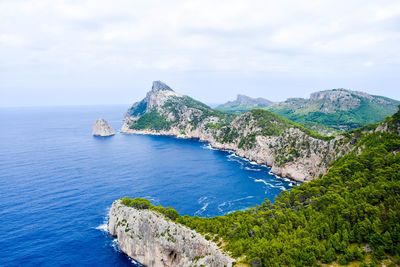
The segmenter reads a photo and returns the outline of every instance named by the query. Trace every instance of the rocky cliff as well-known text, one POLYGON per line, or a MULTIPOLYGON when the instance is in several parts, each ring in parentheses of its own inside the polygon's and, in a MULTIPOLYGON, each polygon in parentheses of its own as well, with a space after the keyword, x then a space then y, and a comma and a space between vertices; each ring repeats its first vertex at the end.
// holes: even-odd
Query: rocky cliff
POLYGON ((265 110, 254 110, 238 115, 220 112, 212 109, 206 105, 191 98, 174 92, 166 85, 158 81, 153 83, 153 88, 142 101, 136 103, 127 111, 121 132, 135 134, 170 135, 182 138, 196 138, 210 143, 213 148, 235 151, 237 155, 258 163, 272 167, 272 172, 278 175, 303 182, 311 180, 326 172, 331 162, 351 149, 351 144, 345 142, 345 137, 339 136, 334 139, 321 136, 303 127, 265 110))
POLYGON ((103 119, 101 118, 97 120, 93 127, 93 135, 98 136, 110 136, 115 134, 115 132, 111 125, 106 121, 103 119))
POLYGON ((163 215, 155 211, 144 209, 141 210, 123 205, 120 200, 116 200, 112 205, 109 214, 108 230, 110 234, 118 239, 119 248, 128 255, 146 266, 162 267, 171 266, 232 266, 233 259, 223 252, 215 243, 208 241, 200 234, 168 219, 163 215))

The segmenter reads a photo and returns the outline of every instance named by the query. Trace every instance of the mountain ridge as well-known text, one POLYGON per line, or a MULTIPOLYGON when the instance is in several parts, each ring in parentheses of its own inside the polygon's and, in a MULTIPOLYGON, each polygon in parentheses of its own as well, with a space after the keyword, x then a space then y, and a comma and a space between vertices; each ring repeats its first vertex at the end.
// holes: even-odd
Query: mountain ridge
POLYGON ((400 101, 381 96, 371 95, 363 92, 340 88, 320 91, 312 93, 308 99, 300 98, 287 100, 276 104, 267 108, 269 110, 279 115, 313 129, 317 130, 320 125, 334 129, 341 132, 352 130, 367 124, 378 123, 387 117, 392 115, 397 111, 397 107, 400 103, 400 101))
MULTIPOLYGON (((316 131, 322 134, 335 135, 341 132, 352 130, 367 124, 377 123, 396 112, 400 101, 381 96, 374 95, 359 91, 341 88, 335 89, 323 90, 311 93, 309 98, 289 98, 281 102, 277 102, 267 106, 262 107, 272 112, 316 131)), ((256 108, 252 105, 244 105, 229 106, 220 105, 215 109, 234 113, 241 113, 256 108)))

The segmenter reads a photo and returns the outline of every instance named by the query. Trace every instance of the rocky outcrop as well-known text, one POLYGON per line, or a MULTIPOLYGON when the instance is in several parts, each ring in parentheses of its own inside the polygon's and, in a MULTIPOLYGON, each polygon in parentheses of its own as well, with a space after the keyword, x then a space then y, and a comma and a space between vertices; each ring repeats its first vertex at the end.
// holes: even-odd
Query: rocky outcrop
POLYGON ((97 120, 93 127, 93 135, 96 136, 103 136, 103 137, 107 136, 111 136, 115 134, 115 132, 111 125, 106 121, 103 119, 101 118, 97 120))
POLYGON ((161 214, 151 210, 141 210, 123 205, 120 200, 115 200, 109 212, 108 230, 110 234, 118 239, 119 248, 130 257, 147 266, 161 267, 174 266, 231 266, 234 261, 231 257, 224 253, 215 243, 208 241, 200 234, 168 219, 161 214))

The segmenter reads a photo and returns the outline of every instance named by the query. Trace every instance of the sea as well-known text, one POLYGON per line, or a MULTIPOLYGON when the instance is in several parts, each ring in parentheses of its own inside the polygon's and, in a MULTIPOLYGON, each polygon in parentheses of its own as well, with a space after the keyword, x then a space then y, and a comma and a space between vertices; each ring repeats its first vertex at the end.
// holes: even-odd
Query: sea
POLYGON ((181 139, 165 136, 128 135, 119 133, 110 137, 93 137, 92 126, 98 118, 105 118, 117 131, 123 125, 122 117, 129 105, 110 106, 21 107, 15 108, 0 108, 0 260, 0 266, 138 266, 135 262, 119 250, 116 240, 107 233, 107 213, 113 201, 124 196, 149 198, 155 205, 171 206, 183 215, 211 217, 246 209, 261 203, 266 199, 273 200, 281 191, 293 188, 296 184, 290 180, 278 177, 270 173, 270 168, 237 157, 233 152, 214 150, 207 144, 194 139, 181 139))

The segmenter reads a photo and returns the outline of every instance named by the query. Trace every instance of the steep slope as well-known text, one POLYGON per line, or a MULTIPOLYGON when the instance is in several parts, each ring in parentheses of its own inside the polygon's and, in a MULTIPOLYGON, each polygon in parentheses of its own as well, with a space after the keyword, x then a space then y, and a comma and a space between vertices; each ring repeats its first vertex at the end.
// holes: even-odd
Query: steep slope
POLYGON ((214 109, 225 112, 241 113, 254 109, 267 107, 275 103, 273 103, 273 102, 263 98, 252 98, 245 95, 238 94, 236 100, 232 101, 228 101, 227 103, 220 105, 214 109))
POLYGON ((321 126, 329 127, 341 131, 345 131, 352 130, 367 124, 378 123, 387 117, 392 115, 397 111, 397 107, 400 103, 399 101, 379 96, 370 95, 366 93, 344 89, 334 89, 312 93, 309 99, 297 98, 292 98, 280 103, 275 104, 267 108, 274 113, 310 128, 323 131, 330 131, 321 126))
POLYGON ((136 103, 127 111, 121 132, 136 134, 171 135, 184 138, 198 138, 202 141, 208 142, 215 148, 235 151, 237 155, 258 163, 267 165, 272 167, 271 171, 278 175, 300 181, 309 181, 326 172, 331 162, 351 149, 351 144, 344 143, 345 136, 331 138, 322 136, 286 119, 280 117, 266 110, 257 109, 238 115, 216 111, 205 105, 187 96, 180 95, 164 84, 158 81, 153 83, 152 89, 142 101, 136 103))
MULTIPOLYGON (((157 210, 158 207, 151 205, 150 202, 143 199, 140 203, 140 207, 131 205, 131 203, 137 201, 125 198, 122 200, 117 200, 112 204, 109 214, 108 230, 111 235, 117 238, 119 248, 128 255, 146 266, 161 267, 172 266, 232 266, 233 259, 217 247, 215 243, 207 240, 200 234, 184 226, 173 221, 174 217, 170 215, 169 217, 157 210)), ((172 214, 177 214, 176 210, 165 208, 172 214)))
MULTIPOLYGON (((207 218, 174 215, 173 220, 201 233, 211 236, 218 241, 223 239, 226 251, 230 251, 232 256, 242 262, 251 266, 333 266, 351 264, 351 266, 400 266, 400 260, 400 110, 395 114, 378 125, 365 127, 346 133, 346 141, 352 143, 355 149, 334 162, 328 173, 319 179, 301 185, 289 191, 283 191, 272 204, 267 200, 260 205, 245 211, 238 211, 222 216, 207 218)), ((162 206, 156 209, 163 210, 162 206)))

